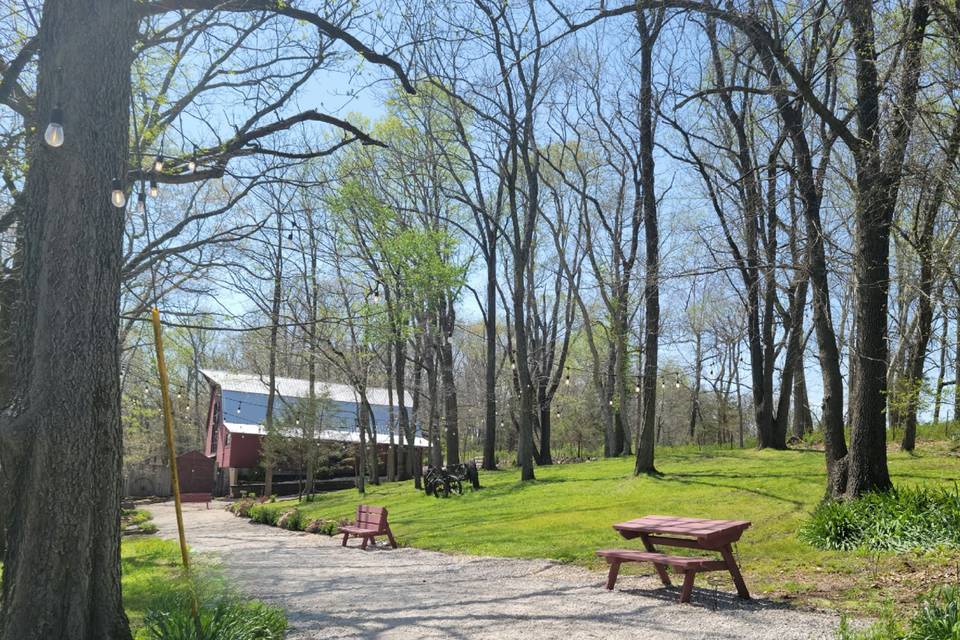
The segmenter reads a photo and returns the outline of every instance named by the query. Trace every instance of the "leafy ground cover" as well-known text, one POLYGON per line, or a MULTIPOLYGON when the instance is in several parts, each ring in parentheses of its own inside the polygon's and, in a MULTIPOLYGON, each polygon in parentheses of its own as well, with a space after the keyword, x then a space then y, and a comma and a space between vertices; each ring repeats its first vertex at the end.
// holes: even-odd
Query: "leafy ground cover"
MULTIPOLYGON (((728 449, 664 448, 657 453, 661 477, 632 477, 632 460, 620 459, 538 468, 535 482, 520 483, 515 470, 481 473, 482 490, 447 499, 430 498, 403 482, 369 487, 365 498, 350 490, 324 494, 312 502, 281 501, 252 506, 250 515, 260 522, 277 522, 285 511, 298 510, 284 522, 338 521, 352 516, 358 501, 387 507, 392 528, 402 544, 454 553, 551 559, 599 568, 601 564, 594 556, 595 549, 626 544, 610 527, 613 523, 646 514, 667 514, 750 520, 753 524, 737 547, 749 587, 756 593, 810 605, 877 615, 893 606, 916 606, 917 596, 935 585, 954 581, 960 554, 956 548, 944 547, 923 551, 820 550, 801 540, 797 533, 822 501, 825 481, 823 454, 816 450, 767 451, 728 449)), ((950 442, 924 442, 913 455, 890 448, 890 469, 899 486, 928 486, 952 489, 960 464, 950 442)))

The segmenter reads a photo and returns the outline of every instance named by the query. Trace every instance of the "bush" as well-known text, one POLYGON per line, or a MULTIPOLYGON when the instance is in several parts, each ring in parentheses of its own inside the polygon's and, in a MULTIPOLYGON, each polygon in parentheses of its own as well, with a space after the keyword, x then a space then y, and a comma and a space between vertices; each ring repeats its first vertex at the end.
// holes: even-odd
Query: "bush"
POLYGON ((148 611, 144 619, 145 626, 143 635, 150 640, 281 640, 288 624, 282 610, 254 601, 244 601, 232 596, 221 597, 213 601, 202 602, 199 609, 199 628, 193 615, 192 604, 188 596, 167 599, 148 611))
POLYGON ((282 510, 273 504, 267 503, 260 503, 253 506, 249 511, 249 517, 253 522, 276 526, 282 510))
POLYGON ((322 534, 332 536, 337 533, 340 524, 334 520, 320 519, 314 519, 307 524, 304 528, 304 531, 315 534, 322 534))
POLYGON ((897 551, 960 546, 960 491, 926 487, 905 487, 885 493, 872 493, 849 502, 829 501, 820 504, 798 533, 800 539, 818 548, 847 551, 857 549, 880 551, 897 551))
POLYGON ((249 518, 251 510, 257 503, 256 498, 249 496, 240 499, 230 504, 225 508, 238 517, 249 518))
POLYGON ((954 585, 943 587, 929 594, 924 599, 919 610, 911 620, 909 632, 904 636, 904 640, 960 640, 960 587, 954 585))
POLYGON ((277 519, 276 526, 285 529, 293 531, 297 531, 301 530, 301 513, 296 509, 283 511, 277 519))
POLYGON ((905 631, 894 614, 887 614, 884 619, 864 631, 856 631, 851 629, 846 619, 842 620, 837 635, 838 640, 960 640, 960 586, 953 585, 939 588, 927 594, 921 601, 921 608, 912 616, 905 631))

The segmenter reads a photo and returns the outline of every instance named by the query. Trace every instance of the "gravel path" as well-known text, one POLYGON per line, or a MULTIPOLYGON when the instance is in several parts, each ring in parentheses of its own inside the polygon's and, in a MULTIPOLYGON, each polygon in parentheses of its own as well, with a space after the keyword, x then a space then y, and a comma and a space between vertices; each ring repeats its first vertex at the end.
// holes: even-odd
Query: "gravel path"
MULTIPOLYGON (((205 509, 203 505, 186 505, 184 510, 188 542, 195 550, 219 554, 227 571, 246 592, 286 609, 291 623, 290 639, 349 638, 416 639, 425 638, 530 638, 663 640, 683 638, 801 640, 833 638, 839 620, 834 616, 794 611, 763 600, 744 602, 721 593, 715 602, 713 589, 695 590, 692 605, 677 605, 677 589, 664 589, 652 575, 622 575, 614 592, 604 590, 605 574, 551 562, 451 555, 409 548, 343 549, 337 539, 251 524, 218 508, 205 509)), ((172 502, 150 506, 161 536, 176 538, 176 525, 172 502)), ((698 580, 708 588, 704 575, 698 580)))

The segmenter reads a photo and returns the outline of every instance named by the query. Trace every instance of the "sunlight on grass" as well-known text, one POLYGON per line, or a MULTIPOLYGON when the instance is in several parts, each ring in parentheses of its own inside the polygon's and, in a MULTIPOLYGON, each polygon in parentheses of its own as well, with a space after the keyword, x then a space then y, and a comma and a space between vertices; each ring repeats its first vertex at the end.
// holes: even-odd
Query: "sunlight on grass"
MULTIPOLYGON (((597 548, 627 545, 611 527, 613 523, 648 514, 664 514, 726 519, 746 519, 753 523, 737 547, 750 587, 759 592, 800 593, 813 590, 803 576, 819 574, 855 575, 877 561, 869 554, 817 550, 797 540, 797 530, 824 495, 825 480, 823 454, 817 451, 719 450, 700 452, 692 448, 661 450, 656 464, 664 477, 632 476, 632 460, 620 459, 538 468, 536 482, 519 483, 516 470, 481 473, 482 490, 446 499, 425 496, 408 482, 369 487, 363 498, 354 489, 320 495, 313 503, 279 502, 269 508, 282 509, 297 505, 307 521, 314 518, 351 518, 358 502, 388 507, 391 525, 401 544, 456 553, 550 559, 598 568, 603 564, 593 555, 597 548)), ((897 484, 946 484, 957 476, 957 460, 942 447, 932 445, 914 455, 890 453, 891 472, 897 484)), ((854 584, 853 600, 860 598, 859 588, 854 584)))

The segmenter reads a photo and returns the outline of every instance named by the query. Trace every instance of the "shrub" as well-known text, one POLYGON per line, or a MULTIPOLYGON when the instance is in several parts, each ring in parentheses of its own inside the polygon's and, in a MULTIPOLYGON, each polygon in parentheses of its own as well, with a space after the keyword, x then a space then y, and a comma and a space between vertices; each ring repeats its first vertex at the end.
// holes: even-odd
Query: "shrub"
POLYGON ((267 503, 260 503, 253 506, 249 511, 249 516, 253 522, 276 526, 281 510, 274 505, 267 503))
POLYGON ((192 613, 192 606, 188 599, 180 597, 167 599, 156 607, 148 611, 144 619, 146 639, 155 640, 281 640, 288 624, 282 610, 254 601, 243 601, 233 597, 225 597, 212 602, 201 603, 199 611, 199 627, 192 613))
POLYGON ((285 529, 293 531, 297 531, 301 529, 301 513, 296 509, 283 511, 277 519, 276 526, 285 529))
POLYGON ((872 493, 849 502, 829 501, 820 504, 798 533, 800 539, 820 549, 842 550, 867 549, 877 551, 901 551, 911 549, 927 549, 945 546, 960 547, 960 491, 926 487, 905 487, 885 493, 872 493))
POLYGON ((307 524, 304 528, 304 531, 315 534, 322 534, 330 536, 336 534, 339 527, 339 523, 333 520, 321 519, 314 519, 307 524))
POLYGON ((234 502, 227 506, 227 510, 228 510, 238 517, 248 518, 251 517, 250 511, 257 503, 255 498, 248 496, 249 497, 242 498, 234 502))
POLYGON ((921 607, 911 620, 909 632, 904 636, 904 640, 960 640, 960 587, 953 585, 942 587, 927 595, 922 602, 921 607))

